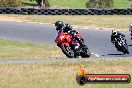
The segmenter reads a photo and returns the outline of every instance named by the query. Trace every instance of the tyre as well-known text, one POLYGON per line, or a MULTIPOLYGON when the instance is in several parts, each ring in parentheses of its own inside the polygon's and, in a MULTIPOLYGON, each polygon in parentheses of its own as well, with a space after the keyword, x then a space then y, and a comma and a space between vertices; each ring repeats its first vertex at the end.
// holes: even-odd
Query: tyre
POLYGON ((69 14, 74 15, 75 15, 75 12, 72 12, 69 14))
POLYGON ((129 54, 129 52, 130 51, 126 50, 126 53, 129 54))
POLYGON ((88 50, 90 49, 87 49, 82 52, 80 54, 82 58, 89 58, 91 54, 92 53, 88 50))
POLYGON ((126 54, 126 50, 121 51, 125 54, 126 54))
POLYGON ((124 48, 122 52, 125 54, 129 54, 128 46, 123 46, 123 48, 124 48))
POLYGON ((125 50, 126 54, 129 54, 129 51, 127 47, 125 50))
POLYGON ((65 12, 64 15, 69 15, 69 12, 65 12))
POLYGON ((58 12, 55 14, 59 15, 62 15, 62 12, 58 12))
POLYGON ((42 15, 42 13, 40 12, 35 13, 38 15, 42 15))
POLYGON ((28 15, 28 12, 26 12, 22 11, 23 16, 24 15, 28 15))
POLYGON ((33 11, 35 15, 36 14, 38 13, 38 10, 35 10, 33 11))
POLYGON ((74 58, 74 53, 72 49, 70 48, 72 47, 68 47, 64 44, 61 44, 61 48, 63 53, 69 58, 74 58))
POLYGON ((2 12, 4 11, 0 10, 0 14, 2 14, 2 12))
POLYGON ((56 12, 51 12, 51 15, 56 15, 56 12))

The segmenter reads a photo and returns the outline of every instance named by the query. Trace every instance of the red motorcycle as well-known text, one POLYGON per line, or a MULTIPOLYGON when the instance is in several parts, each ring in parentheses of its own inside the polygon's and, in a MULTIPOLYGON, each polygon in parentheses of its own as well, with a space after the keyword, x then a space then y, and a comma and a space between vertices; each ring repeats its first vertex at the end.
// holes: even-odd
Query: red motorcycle
MULTIPOLYGON (((86 58, 90 57, 91 54, 87 46, 86 45, 82 47, 76 39, 72 37, 73 36, 67 33, 62 32, 60 33, 59 34, 56 38, 55 41, 57 43, 58 47, 59 47, 63 50, 62 51, 67 57, 72 58, 78 58, 80 55, 82 58, 86 58), (77 46, 76 46, 78 49, 78 51, 74 50, 75 48, 74 49, 75 45, 74 47, 75 43, 77 46)), ((78 38, 79 37, 82 39, 79 32, 77 34, 78 38)))

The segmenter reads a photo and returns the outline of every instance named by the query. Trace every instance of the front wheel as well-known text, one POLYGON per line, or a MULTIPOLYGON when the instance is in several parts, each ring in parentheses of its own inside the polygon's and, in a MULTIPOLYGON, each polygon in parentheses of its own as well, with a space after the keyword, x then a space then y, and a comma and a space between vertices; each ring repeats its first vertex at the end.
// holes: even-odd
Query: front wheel
POLYGON ((122 47, 124 48, 123 51, 124 54, 129 54, 128 46, 126 47, 127 46, 122 47))
POLYGON ((64 45, 66 44, 61 44, 61 48, 63 53, 68 57, 70 58, 74 58, 74 53, 72 49, 71 48, 71 47, 64 45))
POLYGON ((129 53, 128 49, 124 49, 123 53, 125 54, 129 54, 129 53))
POLYGON ((84 58, 89 58, 91 54, 92 53, 88 50, 90 49, 87 49, 82 52, 81 53, 81 57, 84 58))

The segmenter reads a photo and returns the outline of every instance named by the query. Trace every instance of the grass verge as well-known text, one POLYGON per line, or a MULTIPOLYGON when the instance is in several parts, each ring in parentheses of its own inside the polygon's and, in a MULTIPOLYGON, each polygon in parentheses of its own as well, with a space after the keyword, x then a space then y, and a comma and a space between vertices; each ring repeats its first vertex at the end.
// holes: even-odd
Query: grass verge
POLYGON ((131 2, 130 4, 129 0, 114 0, 114 8, 130 8, 131 6, 131 2))
POLYGON ((54 23, 59 20, 60 20, 73 25, 86 26, 90 28, 102 28, 109 29, 109 28, 121 30, 126 31, 128 31, 128 25, 131 21, 132 23, 132 17, 129 15, 98 15, 90 16, 92 15, 82 16, 69 16, 63 15, 59 16, 55 16, 47 15, 49 16, 41 15, 0 15, 1 20, 6 20, 6 21, 10 20, 21 21, 36 22, 41 23, 54 23))
POLYGON ((58 57, 62 57, 63 55, 60 49, 52 45, 44 44, 39 45, 41 44, 35 44, 23 42, 14 41, 8 40, 0 39, 0 59, 28 59, 26 58, 31 59, 29 58, 33 59, 37 58, 35 59, 47 58, 58 57))
MULTIPOLYGON (((122 58, 121 59, 111 60, 106 60, 100 59, 96 60, 96 59, 87 61, 83 60, 68 61, 58 62, 39 63, 25 64, 14 64, 16 63, 8 64, 0 64, 0 84, 0 88, 80 88, 80 86, 76 83, 75 76, 80 64, 84 64, 87 72, 89 73, 93 73, 102 74, 102 73, 109 74, 128 74, 132 75, 132 71, 131 68, 132 64, 132 60, 129 59, 129 60, 122 58)), ((82 88, 130 88, 132 87, 132 83, 128 84, 87 84, 81 87, 82 88)))

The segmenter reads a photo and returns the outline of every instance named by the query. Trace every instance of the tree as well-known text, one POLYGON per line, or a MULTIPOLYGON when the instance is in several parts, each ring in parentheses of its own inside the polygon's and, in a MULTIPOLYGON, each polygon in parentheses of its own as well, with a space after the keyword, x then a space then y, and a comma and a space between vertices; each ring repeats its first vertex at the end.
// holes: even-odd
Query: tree
POLYGON ((0 7, 17 7, 21 6, 21 0, 0 0, 0 7))
POLYGON ((49 7, 50 5, 48 0, 29 0, 32 1, 36 1, 38 6, 41 7, 46 8, 44 7, 49 7))
POLYGON ((128 0, 128 2, 130 5, 131 8, 132 6, 132 0, 128 0))
POLYGON ((90 0, 87 2, 86 3, 87 8, 111 8, 113 5, 113 0, 90 0))

